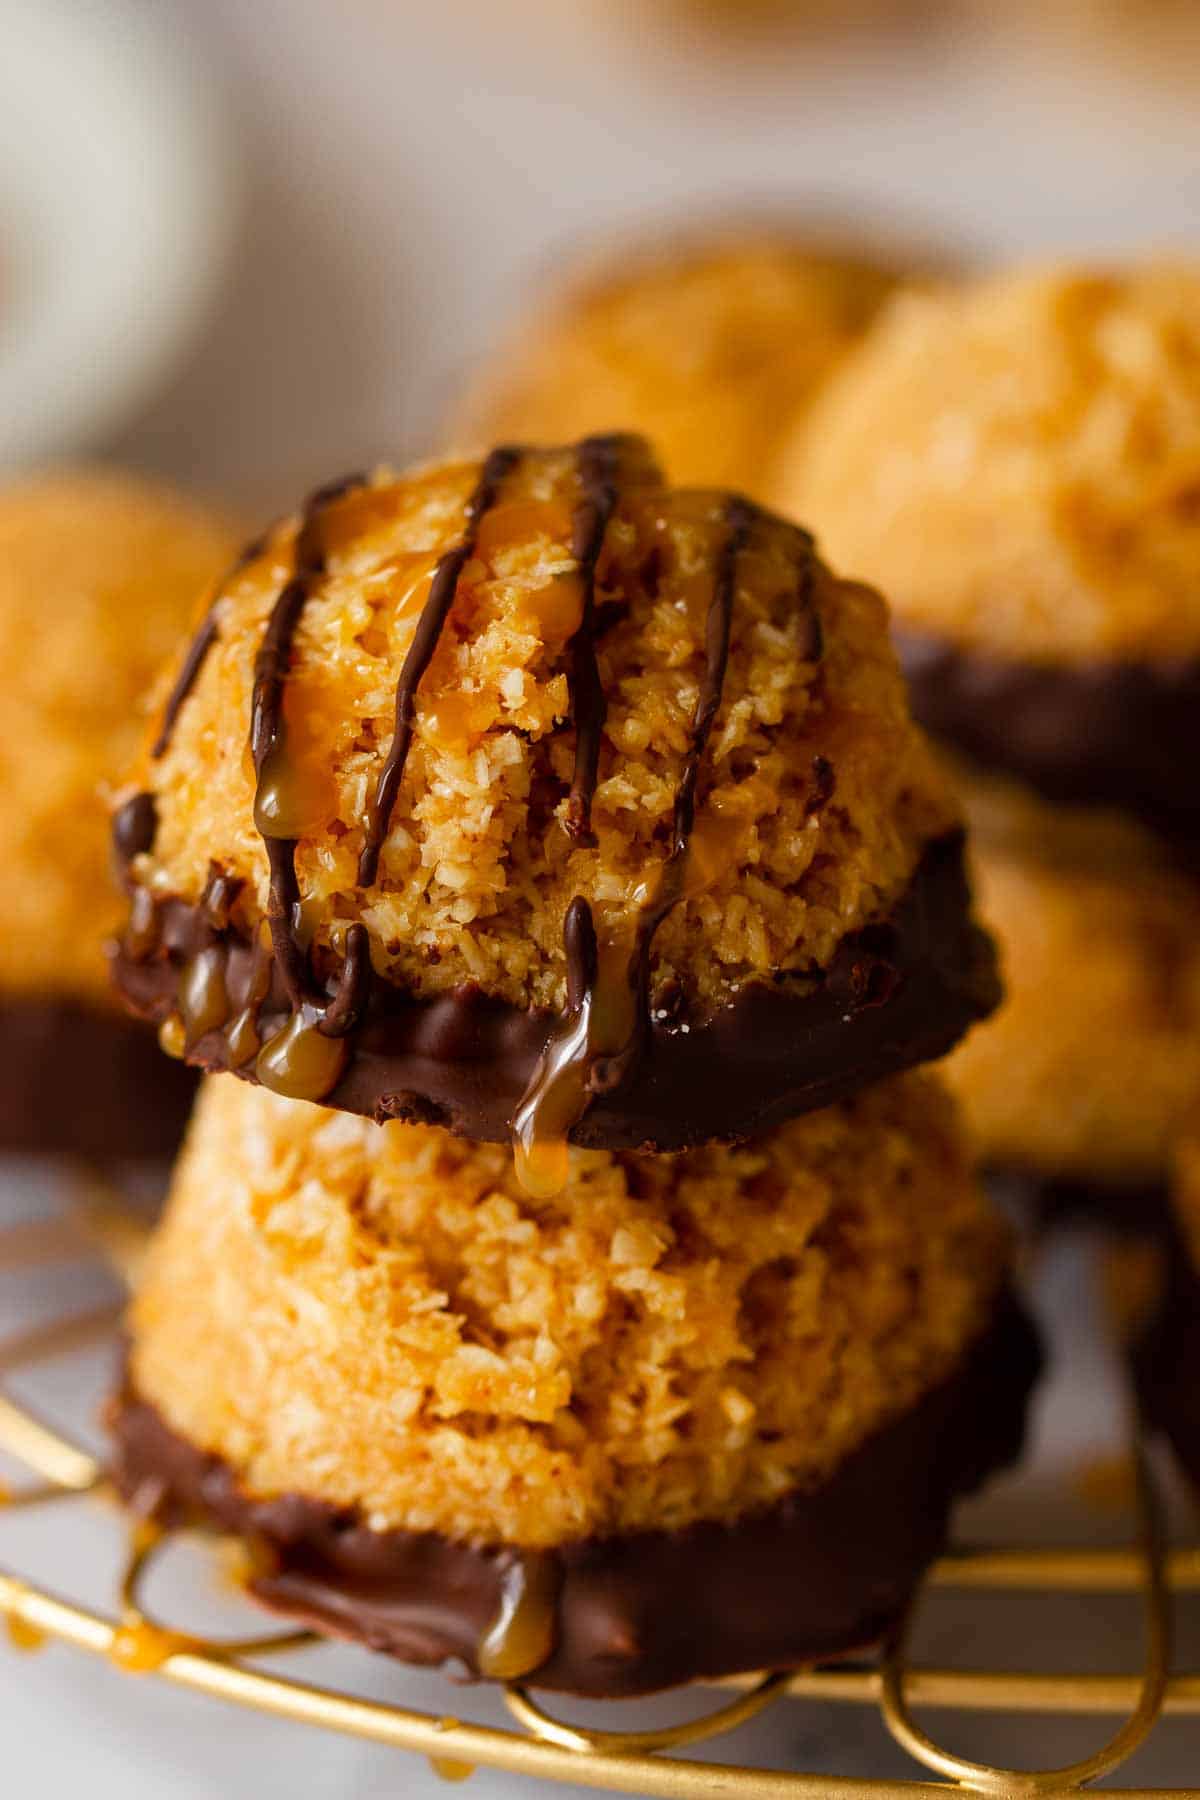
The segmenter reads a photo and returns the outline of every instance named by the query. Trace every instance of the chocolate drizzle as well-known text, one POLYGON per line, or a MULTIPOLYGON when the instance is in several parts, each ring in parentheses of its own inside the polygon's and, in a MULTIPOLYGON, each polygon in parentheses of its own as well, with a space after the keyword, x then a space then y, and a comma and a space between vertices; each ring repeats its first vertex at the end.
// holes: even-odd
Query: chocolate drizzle
POLYGON ((581 619, 569 643, 569 689, 576 736, 574 772, 564 820, 567 831, 579 845, 595 843, 591 827, 591 809, 597 782, 601 738, 607 714, 607 703, 597 664, 595 591, 597 567, 608 525, 618 498, 617 478, 624 440, 616 435, 592 437, 583 441, 577 449, 577 469, 583 496, 575 510, 572 529, 572 553, 578 565, 582 591, 581 619))
POLYGON ((295 866, 296 841, 286 805, 271 797, 287 766, 284 696, 296 633, 313 585, 325 573, 324 514, 329 506, 363 484, 365 478, 356 474, 316 490, 308 499, 296 539, 293 575, 282 589, 272 609, 256 661, 249 742, 257 778, 255 819, 267 852, 270 874, 267 914, 275 961, 290 1004, 291 1019, 260 1051, 260 1078, 275 1089, 298 1098, 319 1099, 334 1084, 345 1061, 344 1039, 357 1022, 365 1001, 370 972, 365 928, 358 924, 347 931, 341 974, 332 1000, 313 977, 308 952, 299 935, 300 895, 295 866))
POLYGON ((159 760, 167 752, 179 715, 195 684, 218 635, 217 610, 225 589, 240 573, 265 550, 269 534, 262 534, 246 545, 219 582, 213 599, 190 646, 165 706, 159 731, 151 749, 152 760, 159 760))
POLYGON ((315 993, 305 953, 296 933, 296 915, 300 900, 295 868, 296 837, 281 836, 267 828, 262 805, 266 773, 286 756, 283 698, 296 632, 314 581, 324 573, 323 514, 327 506, 362 484, 363 477, 353 475, 316 490, 307 501, 296 541, 294 572, 274 604, 255 663, 250 734, 250 746, 258 783, 254 813, 269 859, 270 883, 267 914, 279 969, 295 1010, 312 1001, 323 1006, 324 995, 315 993))
MULTIPOLYGON (((674 799, 671 847, 656 891, 639 909, 629 978, 638 998, 638 1019, 649 1019, 649 955, 658 928, 684 895, 688 860, 694 826, 700 770, 723 695, 732 629, 737 562, 758 516, 757 510, 742 498, 733 498, 726 509, 726 534, 718 556, 712 594, 706 616, 705 669, 691 724, 689 746, 674 799)), ((813 634, 810 657, 820 654, 815 612, 808 612, 813 634)), ((802 593, 807 600, 807 584, 802 576, 802 593)), ((806 558, 804 568, 807 574, 811 566, 806 558)))
POLYGON ((501 485, 519 461, 522 453, 518 447, 502 446, 490 452, 467 507, 466 526, 460 542, 440 559, 397 682, 393 739, 378 778, 375 793, 368 810, 358 868, 358 882, 365 887, 375 882, 382 845, 388 832, 415 725, 417 689, 433 657, 452 605, 462 570, 473 555, 480 522, 495 503, 501 485))

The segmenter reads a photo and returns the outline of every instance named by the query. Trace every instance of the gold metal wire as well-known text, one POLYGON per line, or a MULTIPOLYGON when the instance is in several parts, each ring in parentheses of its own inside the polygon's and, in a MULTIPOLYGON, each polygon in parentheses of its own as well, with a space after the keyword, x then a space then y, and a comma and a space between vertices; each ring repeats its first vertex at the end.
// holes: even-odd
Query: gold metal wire
MULTIPOLYGON (((908 1665, 902 1627, 876 1664, 828 1666, 758 1677, 699 1717, 644 1731, 596 1730, 560 1720, 517 1684, 504 1691, 518 1730, 496 1729, 368 1700, 254 1666, 262 1658, 301 1651, 319 1640, 302 1630, 223 1640, 168 1625, 150 1612, 142 1595, 152 1562, 176 1535, 133 1525, 114 1617, 95 1612, 0 1569, 0 1615, 16 1648, 31 1649, 52 1638, 110 1660, 131 1674, 153 1675, 228 1702, 424 1755, 450 1781, 478 1767, 666 1800, 943 1800, 958 1794, 1063 1800, 1128 1760, 1165 1713, 1200 1716, 1200 1673, 1170 1674, 1172 1593, 1200 1589, 1200 1548, 1165 1551, 1158 1500, 1134 1421, 1132 1429, 1140 1527, 1136 1544, 1125 1550, 997 1550, 949 1555, 931 1570, 927 1586, 965 1590, 1027 1590, 1036 1594, 1142 1593, 1147 1647, 1140 1671, 1113 1676, 916 1668, 908 1665), (753 1768, 733 1763, 683 1759, 678 1751, 728 1734, 785 1697, 876 1707, 893 1736, 924 1771, 900 1783, 753 1768), (1003 1769, 971 1761, 938 1744, 913 1717, 925 1707, 1035 1715, 1053 1713, 1124 1718, 1115 1735, 1088 1758, 1056 1770, 1003 1769)), ((1 1498, 0 1512, 95 1495, 105 1484, 98 1460, 0 1389, 0 1445, 33 1479, 1 1498)), ((140 1247, 128 1214, 113 1209, 92 1180, 86 1204, 66 1226, 0 1229, 0 1270, 79 1256, 99 1247, 119 1271, 135 1267, 140 1247)), ((0 1378, 110 1335, 118 1309, 106 1308, 75 1317, 49 1320, 0 1346, 0 1378)), ((1161 1800, 1200 1790, 1109 1788, 1127 1800, 1161 1800)))

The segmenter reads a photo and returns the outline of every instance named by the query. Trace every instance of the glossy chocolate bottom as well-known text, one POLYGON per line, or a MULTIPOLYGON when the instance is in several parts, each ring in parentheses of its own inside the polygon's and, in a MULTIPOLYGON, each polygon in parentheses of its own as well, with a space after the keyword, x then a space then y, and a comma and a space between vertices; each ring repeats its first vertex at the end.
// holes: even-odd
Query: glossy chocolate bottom
MULTIPOLYGON (((598 1697, 626 1696, 735 1672, 802 1664, 875 1644, 902 1614, 924 1569, 943 1547, 952 1503, 1020 1454, 1028 1396, 1041 1362, 1034 1332, 1016 1301, 1007 1295, 955 1374, 850 1454, 824 1485, 739 1521, 573 1542, 548 1553, 555 1601, 553 1649, 525 1679, 532 1685, 598 1697)), ((273 1609, 409 1662, 479 1674, 478 1649, 500 1609, 503 1584, 521 1552, 455 1542, 437 1534, 371 1530, 355 1512, 295 1493, 261 1498, 246 1494, 229 1464, 192 1446, 127 1387, 110 1407, 120 1491, 140 1509, 205 1522, 269 1545, 276 1566, 251 1582, 255 1595, 273 1609)))
POLYGON ((1193 864, 1200 841, 1200 794, 1192 774, 1200 741, 1200 659, 1035 664, 962 649, 943 639, 900 630, 894 634, 916 716, 926 729, 979 767, 1023 781, 1052 804, 1111 807, 1131 814, 1184 851, 1193 864))
MULTIPOLYGON (((827 969, 748 984, 731 1003, 708 1017, 654 1016, 627 1074, 615 1088, 596 1094, 570 1135, 573 1142, 595 1148, 676 1151, 704 1141, 758 1138, 791 1117, 832 1104, 875 1081, 946 1054, 970 1026, 994 1010, 1001 995, 994 945, 973 920, 960 831, 928 844, 910 886, 888 917, 845 937, 827 969)), ((475 1140, 507 1141, 511 1122, 559 1015, 518 1009, 470 987, 423 1001, 376 978, 363 1020, 348 1039, 348 1062, 322 1104, 371 1117, 437 1124, 475 1140)), ((178 1008, 183 974, 200 951, 216 951, 232 1013, 245 1006, 253 980, 253 952, 230 926, 215 928, 195 904, 170 898, 156 902, 152 934, 135 952, 124 946, 114 961, 115 980, 132 1010, 158 1023, 178 1008)), ((223 1028, 200 1035, 188 1055, 208 1071, 229 1068, 230 1050, 223 1028)), ((276 969, 260 1014, 260 1036, 272 1038, 292 1015, 276 969)), ((235 1073, 254 1080, 250 1060, 235 1073)))
POLYGON ((1084 1224, 1099 1225, 1123 1235, 1161 1235, 1170 1216, 1167 1182, 1122 1183, 1054 1176, 1023 1168, 988 1166, 984 1172, 985 1184, 993 1200, 1024 1229, 1032 1230, 1084 1224))
POLYGON ((64 1001, 10 1001, 0 1007, 0 1151, 27 1153, 59 1152, 106 1159, 168 1156, 177 1148, 197 1086, 195 1074, 163 1055, 151 1030, 116 1015, 64 1001))

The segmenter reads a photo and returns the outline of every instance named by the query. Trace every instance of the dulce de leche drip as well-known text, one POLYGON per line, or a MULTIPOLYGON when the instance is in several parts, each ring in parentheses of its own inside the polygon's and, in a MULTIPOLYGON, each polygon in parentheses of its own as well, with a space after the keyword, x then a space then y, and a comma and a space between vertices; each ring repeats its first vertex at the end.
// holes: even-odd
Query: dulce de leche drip
MULTIPOLYGON (((387 582, 388 632, 412 622, 395 683, 391 737, 366 781, 358 821, 342 815, 318 708, 308 708, 305 670, 293 671, 306 608, 333 604, 324 584, 344 539, 358 545, 360 500, 333 520, 339 502, 365 485, 357 476, 319 490, 307 502, 294 537, 290 572, 273 600, 255 660, 249 741, 255 779, 253 817, 270 869, 264 920, 259 920, 245 879, 214 868, 199 906, 141 881, 138 860, 154 848, 155 797, 138 794, 119 811, 113 830, 134 898, 121 956, 134 1004, 158 1020, 171 1053, 249 1074, 279 1094, 397 1118, 459 1104, 451 1080, 458 1063, 504 1058, 508 1078, 480 1129, 475 1096, 467 1128, 511 1137, 521 1180, 536 1196, 557 1193, 568 1176, 568 1143, 596 1098, 620 1109, 635 1091, 632 1072, 672 1034, 652 1010, 652 949, 664 920, 739 864, 763 805, 743 767, 721 782, 709 767, 743 595, 749 634, 762 603, 789 622, 790 654, 815 665, 821 654, 812 540, 735 496, 669 492, 640 439, 604 434, 579 443, 569 458, 505 445, 484 460, 450 549, 415 552, 401 536, 387 582), (514 566, 550 569, 516 604, 520 630, 541 643, 548 681, 561 683, 535 778, 535 816, 568 841, 548 846, 553 879, 565 867, 566 1010, 549 1027, 515 1001, 503 1044, 487 991, 412 994, 373 972, 366 909, 387 917, 391 894, 371 900, 415 741, 455 749, 496 724, 469 681, 427 679, 444 638, 453 631, 456 656, 481 584, 484 621, 514 566), (649 659, 676 654, 698 665, 681 724, 686 729, 663 850, 617 902, 603 892, 606 864, 594 817, 601 773, 619 775, 621 730, 609 727, 609 710, 642 652, 633 624, 645 602, 654 632, 668 620, 670 651, 647 639, 649 659), (315 835, 322 856, 326 827, 355 846, 349 876, 359 895, 339 894, 336 911, 359 918, 335 941, 325 900, 301 893, 297 849, 315 835), (572 732, 567 756, 554 736, 572 732)), ((175 684, 154 751, 161 755, 217 633, 218 596, 175 684)), ((811 812, 834 791, 832 765, 813 757, 811 812)), ((357 759, 374 743, 375 716, 354 747, 357 759)), ((390 523, 390 494, 379 489, 377 516, 390 523)), ((381 966, 400 946, 380 940, 375 946, 381 966)))
POLYGON ((508 1681, 518 1680, 538 1668, 549 1656, 554 1646, 556 1626, 556 1605, 560 1576, 553 1557, 527 1552, 517 1557, 504 1572, 499 1610, 480 1643, 477 1655, 478 1671, 487 1678, 508 1681))
MULTIPOLYGON (((721 863, 712 852, 722 827, 716 824, 708 855, 698 854, 697 801, 701 770, 722 697, 729 654, 739 558, 748 545, 758 514, 751 504, 737 497, 726 503, 705 621, 705 667, 690 725, 689 745, 675 795, 669 853, 657 878, 641 885, 632 920, 599 940, 589 903, 578 895, 565 915, 564 942, 568 972, 567 1014, 552 1034, 514 1117, 512 1137, 517 1173, 525 1189, 537 1198, 549 1198, 562 1189, 568 1177, 568 1136, 594 1095, 616 1086, 627 1074, 648 1036, 650 1023, 650 956, 655 934, 671 910, 712 883, 721 863)), ((807 555, 800 566, 798 602, 804 607, 810 631, 804 657, 815 661, 821 650, 818 619, 810 603, 811 562, 807 555)))

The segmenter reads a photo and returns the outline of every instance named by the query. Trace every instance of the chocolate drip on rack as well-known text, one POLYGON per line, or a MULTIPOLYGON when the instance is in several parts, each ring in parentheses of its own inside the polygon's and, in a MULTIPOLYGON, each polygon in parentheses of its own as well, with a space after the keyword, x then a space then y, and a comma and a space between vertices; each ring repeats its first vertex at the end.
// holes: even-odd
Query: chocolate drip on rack
POLYGON ((595 596, 596 572, 608 524, 618 498, 617 482, 623 439, 618 435, 585 438, 576 451, 578 473, 583 496, 573 515, 572 554, 578 564, 583 593, 580 623, 569 642, 569 688, 576 735, 574 771, 564 822, 569 835, 579 844, 592 844, 591 811, 597 780, 601 737, 607 713, 607 704, 597 665, 595 596))
POLYGON ((468 502, 465 529, 459 543, 441 557, 436 567, 428 596, 402 666, 396 690, 393 740, 378 777, 375 793, 368 810, 358 868, 358 882, 365 887, 375 882, 382 846, 388 830, 414 731, 416 691, 433 657, 452 605, 462 570, 473 554, 481 520, 495 503, 500 486, 519 461, 522 453, 518 447, 505 446, 493 450, 484 463, 476 489, 468 502))
POLYGON ((165 706, 159 731, 151 749, 152 760, 159 760, 167 751, 179 716, 195 684, 218 635, 217 609, 227 587, 247 566, 263 553, 270 536, 268 532, 259 535, 244 547, 219 581, 212 601, 190 646, 165 706))

